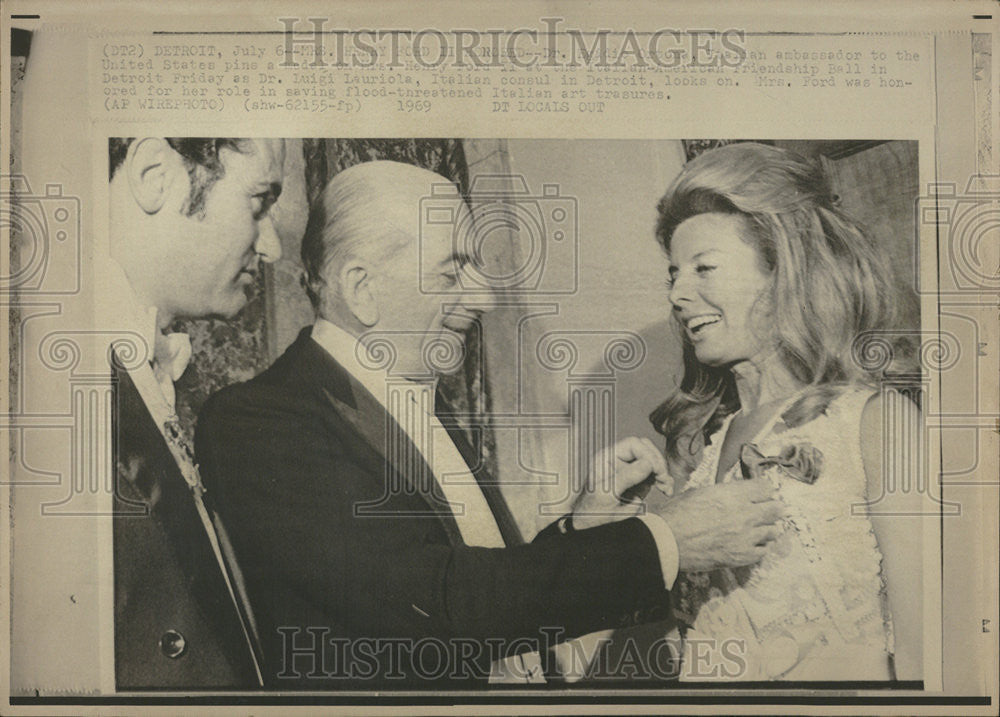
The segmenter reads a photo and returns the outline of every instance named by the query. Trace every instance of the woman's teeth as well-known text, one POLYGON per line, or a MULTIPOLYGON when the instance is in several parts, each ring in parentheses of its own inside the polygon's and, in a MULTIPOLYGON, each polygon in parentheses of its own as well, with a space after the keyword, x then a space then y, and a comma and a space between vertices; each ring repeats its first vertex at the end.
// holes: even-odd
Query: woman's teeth
POLYGON ((706 326, 719 322, 721 319, 721 315, 717 314, 713 314, 694 317, 687 322, 687 327, 692 333, 696 333, 706 326))

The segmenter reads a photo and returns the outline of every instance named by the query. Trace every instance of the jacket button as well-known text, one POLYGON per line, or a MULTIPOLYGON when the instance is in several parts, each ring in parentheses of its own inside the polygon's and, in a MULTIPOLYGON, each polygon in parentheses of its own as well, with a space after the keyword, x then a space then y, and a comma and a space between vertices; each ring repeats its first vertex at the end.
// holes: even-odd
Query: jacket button
POLYGON ((173 630, 168 630, 160 637, 160 648, 164 655, 169 658, 174 659, 180 658, 186 651, 186 641, 183 635, 177 631, 173 630))

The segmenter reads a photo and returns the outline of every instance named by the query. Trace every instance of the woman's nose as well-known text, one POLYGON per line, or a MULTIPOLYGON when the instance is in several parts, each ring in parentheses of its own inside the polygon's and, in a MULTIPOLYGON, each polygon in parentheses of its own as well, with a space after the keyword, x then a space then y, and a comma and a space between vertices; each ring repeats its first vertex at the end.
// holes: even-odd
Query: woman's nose
POLYGON ((678 272, 672 281, 668 297, 669 301, 677 308, 685 302, 691 300, 691 287, 688 278, 682 273, 678 272))

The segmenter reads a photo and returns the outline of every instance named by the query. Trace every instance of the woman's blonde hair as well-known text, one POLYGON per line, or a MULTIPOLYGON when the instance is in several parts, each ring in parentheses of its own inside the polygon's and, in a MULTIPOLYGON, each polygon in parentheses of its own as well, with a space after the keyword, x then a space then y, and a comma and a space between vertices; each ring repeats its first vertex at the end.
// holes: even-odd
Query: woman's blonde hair
MULTIPOLYGON (((820 414, 845 383, 875 383, 878 379, 852 356, 859 335, 895 327, 897 294, 893 277, 872 240, 855 220, 842 211, 819 164, 784 149, 747 141, 710 150, 687 163, 659 203, 656 236, 668 255, 675 229, 687 219, 706 212, 742 216, 746 230, 744 239, 755 248, 773 278, 769 303, 778 359, 801 384, 811 388, 782 416, 789 425, 798 425, 820 414)), ((652 423, 667 439, 667 458, 675 475, 690 473, 707 438, 739 405, 731 372, 726 368, 700 365, 686 336, 684 340, 684 374, 679 389, 650 415, 652 423)))

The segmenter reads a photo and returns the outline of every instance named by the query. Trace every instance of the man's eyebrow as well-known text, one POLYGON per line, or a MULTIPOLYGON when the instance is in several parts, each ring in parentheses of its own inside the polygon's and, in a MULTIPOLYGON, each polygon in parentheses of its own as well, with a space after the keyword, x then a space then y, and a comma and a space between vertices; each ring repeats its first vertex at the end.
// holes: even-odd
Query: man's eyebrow
POLYGON ((459 251, 455 251, 440 263, 444 266, 451 264, 455 264, 460 268, 471 263, 475 263, 474 257, 465 252, 459 251))

